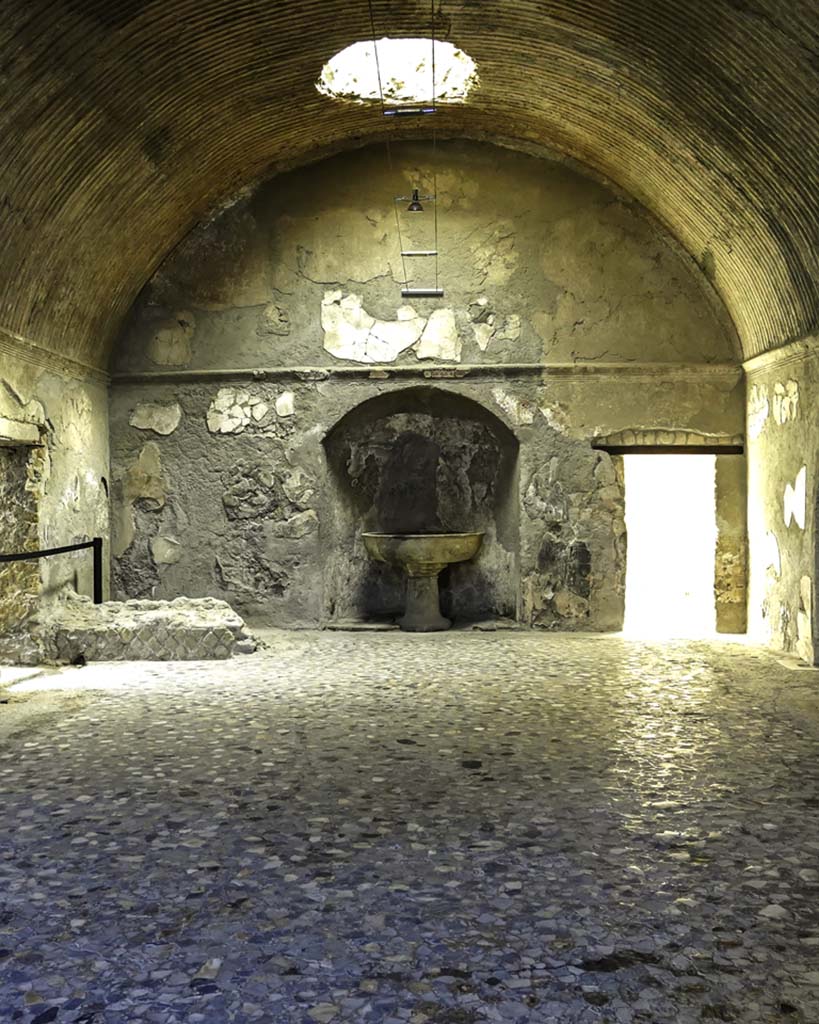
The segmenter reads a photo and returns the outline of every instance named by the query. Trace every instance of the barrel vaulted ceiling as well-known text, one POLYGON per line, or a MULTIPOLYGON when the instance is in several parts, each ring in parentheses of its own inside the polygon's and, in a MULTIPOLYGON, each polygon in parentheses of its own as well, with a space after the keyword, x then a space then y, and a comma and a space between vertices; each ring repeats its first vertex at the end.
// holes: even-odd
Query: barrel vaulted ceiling
MULTIPOLYGON (((0 330, 88 364, 104 366, 122 317, 163 256, 221 199, 278 167, 384 133, 383 119, 372 109, 322 97, 313 87, 324 62, 337 51, 371 34, 366 0, 0 0, 0 330)), ((517 140, 562 152, 611 180, 651 210, 709 275, 733 317, 748 356, 816 331, 819 308, 819 3, 802 0, 440 0, 439 35, 462 47, 477 61, 481 84, 468 101, 435 119, 442 134, 517 140)), ((430 8, 413 0, 374 0, 377 35, 426 35, 430 8)))

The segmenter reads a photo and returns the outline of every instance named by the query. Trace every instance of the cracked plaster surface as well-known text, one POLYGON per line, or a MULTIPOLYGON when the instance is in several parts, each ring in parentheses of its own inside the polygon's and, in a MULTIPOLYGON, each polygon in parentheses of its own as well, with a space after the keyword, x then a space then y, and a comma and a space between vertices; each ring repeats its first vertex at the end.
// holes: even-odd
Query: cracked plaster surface
MULTIPOLYGON (((210 404, 206 416, 208 430, 214 434, 241 434, 248 426, 264 423, 270 411, 270 405, 260 397, 241 387, 229 387, 220 389, 210 404)), ((295 411, 295 397, 292 391, 284 391, 276 399, 274 405, 276 414, 281 418, 292 416, 295 411)))
MULTIPOLYGON (((731 360, 731 338, 695 279, 650 225, 598 186, 549 163, 476 143, 442 143, 435 173, 442 230, 438 271, 457 322, 466 362, 645 361, 698 362, 731 360)), ((193 309, 198 318, 193 358, 196 367, 329 365, 339 357, 362 363, 408 361, 416 342, 396 315, 404 272, 399 251, 433 248, 431 217, 400 213, 401 245, 389 199, 375 203, 373 196, 393 196, 415 186, 432 192, 430 164, 419 143, 400 144, 391 175, 376 149, 335 157, 264 184, 200 228, 166 262, 147 291, 144 313, 134 324, 135 342, 119 355, 120 364, 138 370, 159 311, 164 310, 173 331, 177 310, 193 309), (361 314, 345 308, 343 328, 321 298, 330 290, 360 296, 361 314), (225 362, 227 340, 232 360, 225 362)), ((429 264, 407 261, 413 287, 430 282, 429 264)), ((422 331, 430 309, 418 300, 412 313, 422 331)), ((427 354, 424 359, 458 360, 427 354)))
POLYGON ((435 359, 461 361, 461 344, 453 311, 446 308, 434 310, 428 319, 419 315, 412 306, 405 305, 398 308, 395 320, 378 320, 363 308, 361 296, 351 293, 345 295, 342 290, 330 290, 325 292, 321 305, 321 322, 324 333, 324 349, 337 358, 364 363, 393 363, 403 351, 414 348, 419 359, 435 359))

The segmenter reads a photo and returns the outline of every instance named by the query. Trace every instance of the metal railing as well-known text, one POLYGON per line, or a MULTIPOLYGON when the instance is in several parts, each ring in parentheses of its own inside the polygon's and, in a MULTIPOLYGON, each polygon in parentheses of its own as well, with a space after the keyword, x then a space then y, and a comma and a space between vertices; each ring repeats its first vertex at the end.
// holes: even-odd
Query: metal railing
POLYGON ((93 602, 100 605, 103 601, 103 538, 96 537, 91 540, 75 544, 43 550, 10 554, 0 554, 0 563, 29 560, 91 548, 93 549, 93 602))

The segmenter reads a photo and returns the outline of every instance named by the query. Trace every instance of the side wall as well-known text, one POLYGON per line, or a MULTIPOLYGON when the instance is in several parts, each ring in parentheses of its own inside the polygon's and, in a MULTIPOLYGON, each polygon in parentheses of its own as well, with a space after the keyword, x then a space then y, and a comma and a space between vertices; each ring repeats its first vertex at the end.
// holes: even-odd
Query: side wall
POLYGON ((748 362, 748 398, 747 419, 750 569, 749 630, 755 639, 781 650, 794 651, 809 664, 817 663, 816 582, 817 578, 816 517, 819 422, 819 408, 814 397, 819 393, 819 340, 810 338, 748 362))
MULTIPOLYGON (((100 536, 109 537, 109 501, 108 390, 103 378, 83 374, 82 368, 67 363, 62 374, 38 364, 36 350, 24 351, 20 344, 0 333, 0 434, 15 451, 24 448, 28 455, 29 490, 36 505, 37 529, 29 534, 26 549, 61 546, 100 536)), ((40 559, 35 579, 38 583, 38 602, 31 600, 32 576, 26 573, 18 579, 28 593, 17 604, 19 611, 30 611, 42 600, 55 600, 68 588, 89 596, 92 592, 92 567, 90 550, 40 559)), ((17 613, 7 615, 4 627, 14 625, 17 613)), ((11 538, 4 537, 0 543, 5 551, 11 538)), ((49 356, 43 356, 43 362, 54 362, 49 356)))
MULTIPOLYGON (((224 596, 254 621, 314 624, 331 616, 326 576, 336 561, 326 546, 338 504, 321 439, 355 405, 390 390, 433 384, 474 400, 506 423, 519 440, 519 541, 502 555, 517 571, 517 617, 547 627, 615 629, 623 616, 623 490, 608 455, 594 450, 594 441, 659 433, 677 443, 735 443, 743 425, 743 386, 732 329, 705 279, 640 210, 563 165, 478 143, 439 143, 437 157, 441 299, 401 300, 403 272, 392 199, 418 185, 423 195, 431 190, 429 144, 395 145, 391 172, 382 147, 344 155, 286 174, 241 197, 194 231, 162 265, 136 305, 115 352, 111 411, 115 517, 114 578, 118 595, 172 597, 182 593, 224 596)), ((404 248, 425 249, 433 244, 431 203, 424 214, 409 214, 399 205, 404 248)), ((414 286, 434 281, 434 263, 407 258, 414 286)))
POLYGON ((747 578, 748 556, 747 517, 747 472, 745 455, 737 454, 717 455, 715 471, 715 488, 717 531, 714 582, 717 632, 735 634, 747 632, 747 578))

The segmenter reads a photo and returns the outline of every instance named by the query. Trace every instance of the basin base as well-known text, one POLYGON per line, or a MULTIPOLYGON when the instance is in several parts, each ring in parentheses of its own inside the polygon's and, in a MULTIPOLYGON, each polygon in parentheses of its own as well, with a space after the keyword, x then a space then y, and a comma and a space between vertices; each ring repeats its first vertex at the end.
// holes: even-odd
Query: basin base
POLYGON ((448 630, 452 622, 440 614, 438 575, 445 565, 426 565, 422 567, 408 567, 405 613, 397 622, 401 630, 413 632, 428 632, 448 630))
POLYGON ((483 532, 426 534, 395 534, 363 532, 362 536, 367 552, 373 559, 401 568, 407 576, 405 615, 396 623, 402 630, 413 632, 429 632, 449 629, 452 623, 441 615, 438 588, 438 575, 447 565, 466 561, 477 554, 484 536, 483 532))

